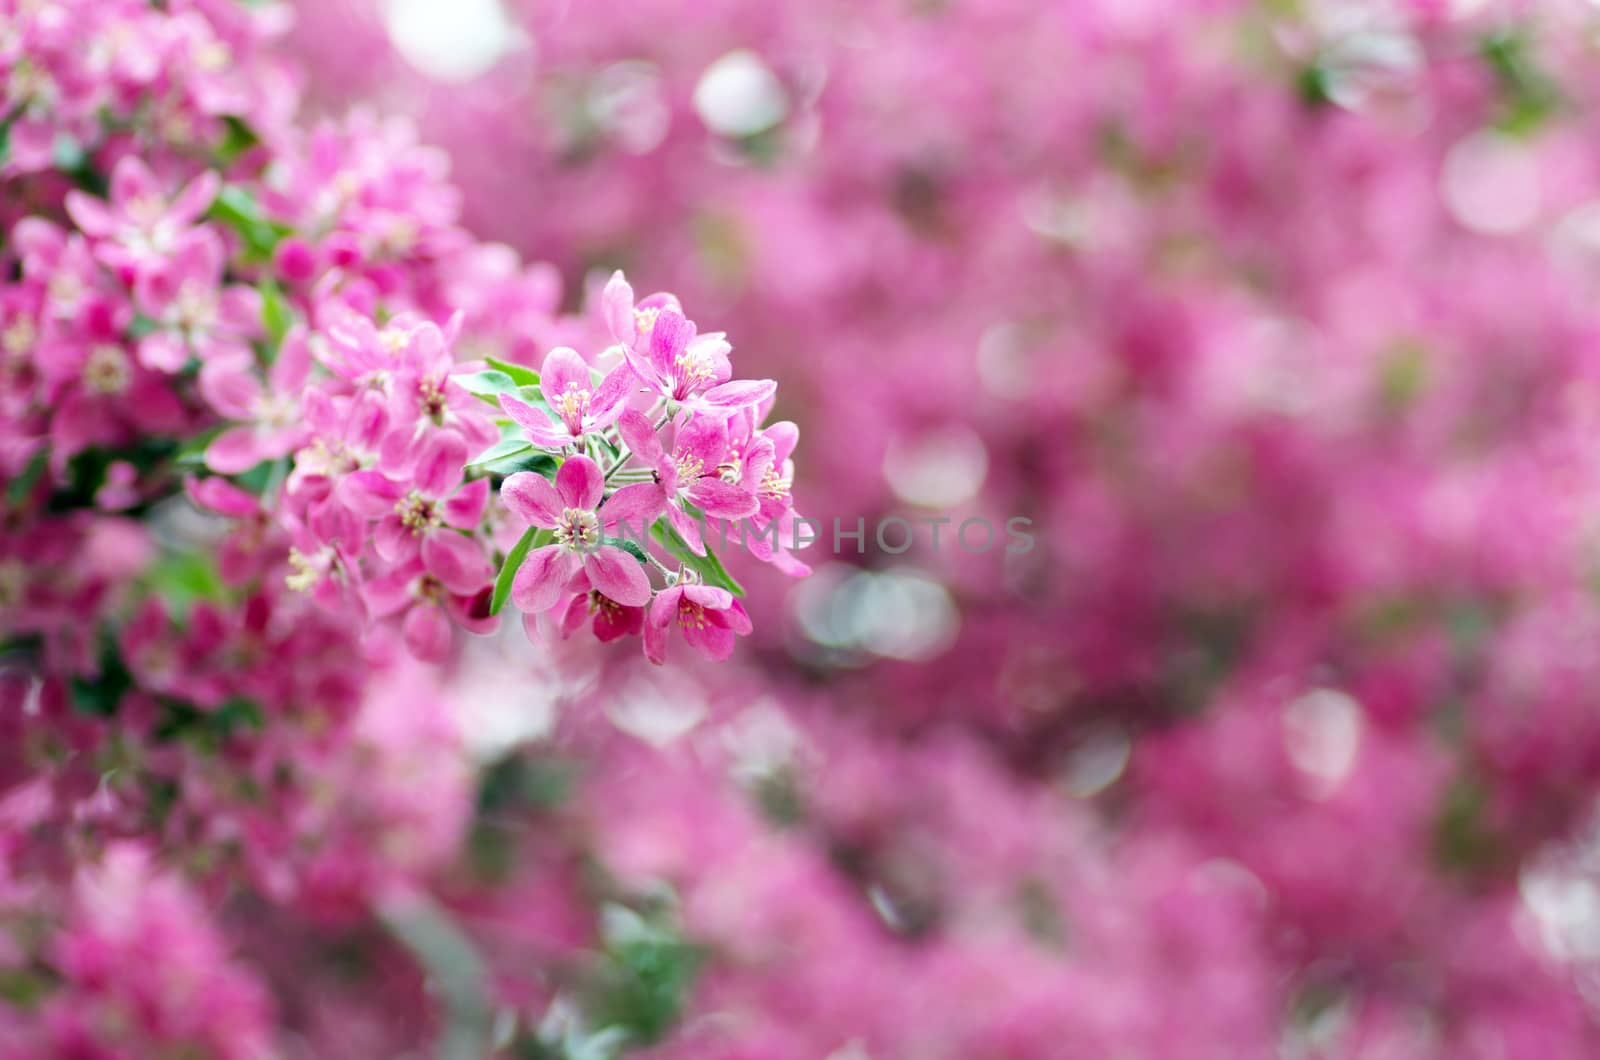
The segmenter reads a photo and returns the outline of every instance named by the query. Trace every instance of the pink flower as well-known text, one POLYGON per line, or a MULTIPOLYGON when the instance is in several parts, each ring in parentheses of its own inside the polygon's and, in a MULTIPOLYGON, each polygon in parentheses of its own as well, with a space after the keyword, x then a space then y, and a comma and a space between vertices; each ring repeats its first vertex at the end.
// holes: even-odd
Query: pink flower
POLYGON ((645 612, 644 607, 621 604, 591 586, 586 575, 580 572, 566 588, 576 592, 562 613, 560 632, 563 639, 569 637, 587 620, 592 618, 591 629, 595 637, 603 643, 609 643, 626 636, 638 635, 643 627, 645 612))
POLYGON ((226 251, 219 235, 208 229, 196 229, 183 238, 169 263, 142 273, 134 292, 139 308, 160 326, 140 342, 140 361, 152 369, 170 373, 181 371, 192 356, 202 360, 245 351, 247 340, 259 332, 261 305, 258 291, 245 285, 223 285, 226 251))
POLYGON ((668 502, 667 515, 673 527, 698 554, 705 554, 700 525, 685 510, 684 505, 691 502, 705 515, 715 518, 740 519, 757 514, 758 504, 755 494, 720 478, 717 471, 727 449, 728 426, 721 418, 697 414, 677 428, 671 454, 663 448, 652 425, 640 412, 630 409, 620 418, 619 431, 634 456, 649 465, 668 502))
POLYGON ((664 499, 660 488, 645 482, 624 487, 601 503, 605 487, 599 466, 585 456, 570 457, 558 470, 554 486, 535 472, 521 472, 507 477, 500 492, 508 508, 527 524, 554 530, 555 542, 530 552, 513 580, 512 599, 522 612, 544 612, 556 604, 563 590, 580 571, 586 574, 591 585, 619 604, 639 607, 651 598, 651 586, 639 562, 622 549, 602 542, 605 535, 620 529, 641 534, 660 512, 664 499))
POLYGON ((489 633, 497 624, 497 619, 487 614, 487 586, 482 585, 468 592, 455 592, 419 558, 405 563, 385 575, 367 582, 362 590, 373 618, 384 618, 399 615, 402 635, 407 648, 420 660, 439 663, 447 657, 452 641, 452 625, 477 633, 489 633))
POLYGON ((597 384, 593 383, 589 367, 575 351, 566 347, 557 347, 549 352, 541 366, 540 389, 546 402, 559 419, 559 425, 553 423, 545 413, 524 401, 506 394, 500 395, 500 406, 523 430, 527 439, 544 448, 557 449, 580 446, 587 434, 603 431, 615 423, 635 382, 632 371, 625 365, 619 366, 597 384))
POLYGON ((424 568, 452 593, 473 594, 489 581, 492 571, 479 540, 472 535, 483 519, 490 487, 486 478, 463 483, 461 477, 468 451, 467 443, 452 432, 440 432, 424 444, 410 481, 398 481, 377 470, 359 470, 348 476, 340 492, 352 510, 365 517, 379 519, 374 532, 375 552, 388 563, 404 564, 420 557, 424 568))
POLYGON ((265 460, 276 460, 291 453, 305 440, 308 430, 300 415, 300 395, 312 366, 305 329, 296 327, 285 339, 268 373, 267 385, 263 387, 252 355, 244 350, 231 351, 208 361, 200 368, 199 383, 201 393, 217 413, 242 424, 228 429, 212 441, 205 452, 206 465, 220 474, 238 474, 265 460))
POLYGON ((459 434, 473 451, 480 451, 499 438, 486 405, 450 377, 460 369, 451 348, 459 331, 460 317, 458 313, 443 330, 428 320, 409 330, 398 354, 399 362, 389 377, 391 431, 383 445, 383 465, 390 470, 408 468, 425 441, 436 432, 449 431, 459 434))
POLYGON ((136 156, 126 155, 116 165, 111 174, 109 202, 80 191, 68 192, 65 202, 68 213, 81 230, 98 244, 97 251, 102 261, 123 275, 126 283, 168 260, 177 250, 181 240, 211 205, 222 183, 216 171, 204 170, 170 197, 147 165, 136 156))
MULTIPOLYGON (((12 241, 21 258, 24 277, 29 284, 37 284, 43 289, 46 313, 56 320, 71 321, 80 319, 88 312, 99 310, 109 301, 104 275, 96 264, 91 250, 80 234, 68 232, 50 222, 30 217, 19 221, 13 229, 12 241)), ((124 300, 120 296, 115 299, 120 314, 126 312, 124 300)))
POLYGON ((746 636, 753 630, 749 615, 728 590, 699 584, 677 584, 657 594, 651 606, 644 630, 645 655, 656 664, 664 663, 669 628, 675 623, 691 646, 711 660, 724 660, 732 654, 736 636, 746 636))
POLYGON ((674 297, 654 294, 635 307, 632 291, 620 271, 614 274, 602 293, 602 311, 612 335, 622 345, 627 361, 641 381, 655 392, 690 409, 724 414, 760 403, 775 394, 777 384, 771 380, 729 382, 732 372, 728 356, 732 348, 721 332, 697 335, 694 323, 686 319, 674 297))

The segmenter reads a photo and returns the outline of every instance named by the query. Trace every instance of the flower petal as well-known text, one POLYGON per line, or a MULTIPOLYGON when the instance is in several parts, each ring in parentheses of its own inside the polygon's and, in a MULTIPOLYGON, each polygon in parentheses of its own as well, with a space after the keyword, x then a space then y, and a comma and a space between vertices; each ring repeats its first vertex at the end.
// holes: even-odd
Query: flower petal
POLYGON ((623 441, 634 455, 650 465, 659 464, 665 457, 665 453, 654 428, 644 414, 634 409, 627 409, 621 415, 618 421, 618 429, 623 441))
POLYGON ((555 527, 561 518, 563 503, 554 486, 542 476, 533 472, 518 472, 506 478, 500 489, 500 497, 510 511, 528 524, 549 528, 555 527))
POLYGON ((199 373, 198 383, 201 394, 214 411, 225 417, 238 420, 247 420, 253 417, 263 395, 262 383, 254 371, 253 362, 248 354, 234 354, 215 358, 203 364, 199 373))
POLYGON ((755 494, 714 477, 700 478, 688 491, 688 498, 708 516, 725 519, 742 519, 756 514, 760 509, 759 501, 755 494))
POLYGON ((541 613, 550 609, 559 600, 564 586, 581 562, 576 555, 556 545, 548 545, 529 553, 513 578, 511 600, 524 613, 541 613))
POLYGON ((694 336, 694 326, 675 308, 663 308, 657 316, 651 331, 648 357, 651 365, 660 376, 668 376, 673 372, 678 355, 682 353, 694 336))
POLYGON ((685 455, 699 461, 703 469, 712 470, 719 464, 727 448, 728 432, 726 422, 717 416, 696 415, 678 429, 674 445, 675 455, 685 455))
POLYGON ((636 483, 620 489, 605 501, 600 510, 605 530, 614 536, 620 528, 629 539, 642 542, 648 538, 649 527, 666 506, 667 499, 661 487, 653 483, 636 483))
POLYGON ((703 394, 703 401, 712 406, 730 408, 744 408, 758 404, 776 393, 777 385, 774 380, 738 380, 721 384, 703 394))
POLYGON ((628 364, 622 364, 612 370, 598 385, 591 398, 589 406, 591 416, 597 427, 604 428, 612 423, 623 408, 623 404, 637 386, 635 374, 628 364))
POLYGON ((613 338, 624 346, 631 346, 637 338, 637 323, 634 313, 634 293, 621 270, 616 270, 604 287, 601 298, 602 315, 613 338))
POLYGON ((469 456, 467 443, 455 431, 439 431, 432 434, 423 445, 414 470, 414 477, 417 488, 427 496, 438 498, 450 495, 461 482, 464 467, 469 456))
POLYGON ((560 346, 549 351, 542 364, 540 374, 540 389, 548 403, 555 407, 559 398, 570 389, 589 391, 592 387, 588 366, 577 352, 570 347, 560 346))
POLYGON ((584 568, 595 588, 620 604, 641 606, 650 600, 652 590, 648 579, 641 565, 632 557, 621 549, 609 546, 603 546, 583 555, 584 568))
POLYGON ((264 459, 261 435, 254 426, 240 426, 226 430, 210 442, 205 451, 205 464, 212 471, 222 475, 240 474, 251 469, 264 459))
POLYGON ((452 631, 450 623, 440 608, 427 604, 418 604, 408 611, 401 625, 405 644, 412 654, 422 661, 437 663, 442 662, 448 657, 452 643, 452 631))
POLYGON ((571 436, 565 429, 557 427, 541 409, 508 394, 500 394, 499 401, 501 408, 523 430, 526 437, 541 448, 563 449, 571 443, 571 436))
POLYGON ((422 540, 422 558, 427 569, 454 594, 465 595, 474 593, 481 589, 490 581, 493 571, 479 544, 473 539, 449 530, 435 530, 422 540))
POLYGON ((443 516, 447 524, 458 529, 472 529, 477 527, 486 509, 489 493, 488 479, 477 479, 463 485, 443 506, 443 516))
POLYGON ((338 486, 339 500, 354 513, 365 518, 376 518, 393 511, 396 504, 405 493, 403 486, 377 470, 366 469, 353 472, 345 477, 338 486))
POLYGON ((604 480, 600 467, 586 456, 573 456, 563 463, 556 475, 556 489, 565 507, 591 511, 597 507, 604 493, 604 480))

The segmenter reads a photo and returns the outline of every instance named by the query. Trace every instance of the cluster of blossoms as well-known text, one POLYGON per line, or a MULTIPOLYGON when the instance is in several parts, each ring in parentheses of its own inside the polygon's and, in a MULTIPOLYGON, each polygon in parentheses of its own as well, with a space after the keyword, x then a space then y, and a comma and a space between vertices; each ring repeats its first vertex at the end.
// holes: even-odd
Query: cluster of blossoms
POLYGON ((714 542, 754 534, 753 554, 792 575, 805 573, 776 533, 792 524, 792 423, 767 424, 777 384, 734 378, 727 338, 699 331, 669 294, 636 301, 621 274, 566 314, 558 274, 466 232, 444 155, 418 145, 409 126, 359 110, 305 127, 296 124, 296 77, 275 56, 288 8, 226 0, 24 2, 0 6, 0 733, 0 996, 0 1052, 6 1055, 275 1057, 302 1033, 317 1055, 393 1055, 442 1030, 425 1014, 394 1049, 363 1040, 350 1015, 290 994, 317 978, 314 931, 279 965, 254 925, 276 920, 284 936, 323 923, 420 999, 425 978, 405 946, 423 894, 459 859, 479 778, 442 678, 471 650, 454 630, 493 633, 508 600, 524 611, 523 664, 591 619, 598 641, 637 636, 650 662, 666 662, 676 639, 720 661, 753 626, 714 542))

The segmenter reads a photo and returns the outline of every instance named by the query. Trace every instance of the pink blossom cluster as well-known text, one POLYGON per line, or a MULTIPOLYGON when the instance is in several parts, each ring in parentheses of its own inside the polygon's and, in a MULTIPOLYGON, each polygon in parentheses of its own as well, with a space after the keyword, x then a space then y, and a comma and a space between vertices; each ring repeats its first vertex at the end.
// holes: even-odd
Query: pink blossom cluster
MULTIPOLYGON (((587 623, 598 641, 636 636, 650 662, 663 663, 675 638, 720 661, 753 629, 738 585, 711 547, 710 523, 789 526, 794 424, 768 423, 777 383, 735 378, 726 336, 700 330, 670 294, 635 299, 621 272, 568 312, 557 273, 466 232, 444 155, 419 145, 407 124, 363 110, 297 125, 293 73, 272 44, 291 14, 281 6, 205 0, 156 4, 40 1, 0 9, 0 679, 0 841, 6 867, 0 882, 0 1052, 7 1056, 280 1056, 301 1028, 323 1050, 373 1056, 348 1011, 288 998, 297 976, 316 981, 317 924, 351 951, 396 965, 399 991, 424 984, 407 935, 467 841, 479 772, 444 687, 470 633, 494 633, 505 601, 522 609, 534 651, 587 623), (275 918, 305 941, 281 966, 252 924, 275 918)), ((806 568, 776 546, 756 555, 793 575, 806 568)), ((442 1032, 423 1016, 403 1049, 442 1032)))

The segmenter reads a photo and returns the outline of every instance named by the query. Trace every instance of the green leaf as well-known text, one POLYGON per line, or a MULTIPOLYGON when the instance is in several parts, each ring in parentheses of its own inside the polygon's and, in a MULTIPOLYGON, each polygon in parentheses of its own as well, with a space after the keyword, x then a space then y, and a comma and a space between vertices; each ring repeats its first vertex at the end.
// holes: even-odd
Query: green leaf
POLYGON ((205 453, 211 442, 227 428, 227 423, 215 425, 188 439, 181 445, 174 455, 174 464, 183 469, 192 469, 203 468, 205 453))
POLYGON ((94 677, 84 676, 74 677, 70 683, 70 693, 74 708, 81 713, 99 716, 111 716, 115 714, 125 693, 133 687, 132 677, 123 660, 115 638, 109 629, 101 629, 100 634, 99 671, 94 677))
POLYGON ((216 149, 216 155, 219 162, 224 167, 230 164, 246 151, 260 143, 260 138, 248 123, 234 115, 224 115, 225 134, 222 142, 216 149))
POLYGON ((548 530, 538 527, 530 527, 508 553, 495 582, 489 610, 490 615, 496 615, 501 611, 509 595, 514 577, 530 550, 553 539, 553 534, 548 530))
POLYGON ((675 924, 661 922, 659 917, 648 918, 618 903, 608 903, 602 910, 602 934, 605 945, 606 964, 591 988, 593 994, 590 1005, 594 1025, 627 1029, 631 1038, 646 1045, 662 1038, 676 1022, 705 956, 700 948, 684 940, 675 924))
POLYGON ((515 456, 534 449, 533 445, 525 440, 513 437, 503 439, 489 448, 467 464, 467 468, 476 468, 496 463, 507 458, 515 456))
POLYGON ((698 556, 663 517, 652 526, 652 537, 683 564, 698 573, 706 584, 722 588, 739 597, 745 596, 745 590, 726 570, 715 554, 708 547, 706 556, 698 556))
POLYGON ((47 446, 41 445, 34 453, 23 471, 6 485, 5 491, 8 504, 14 507, 20 505, 28 499, 44 473, 49 461, 49 450, 47 446))
POLYGON ((451 379, 472 394, 498 407, 498 395, 505 393, 516 393, 517 385, 510 375, 502 371, 490 369, 482 372, 452 375, 451 379))
POLYGON ((201 600, 220 600, 224 594, 224 587, 212 556, 207 552, 185 550, 164 555, 148 569, 144 579, 146 586, 166 603, 170 611, 176 614, 186 614, 195 602, 201 600))
POLYGON ((236 185, 225 185, 207 211, 207 219, 229 226, 240 236, 251 256, 261 259, 269 258, 280 240, 290 232, 289 227, 268 218, 254 197, 246 190, 236 185))
POLYGON ((558 465, 554 458, 517 435, 509 435, 481 454, 467 465, 468 475, 479 476, 487 474, 506 476, 525 471, 532 471, 549 477, 553 475, 558 465))
POLYGON ((272 279, 263 279, 259 289, 262 301, 262 322, 274 353, 278 350, 294 321, 293 311, 284 297, 282 291, 272 279))
POLYGON ((492 357, 486 357, 486 361, 491 367, 503 373, 511 378, 517 386, 529 386, 538 387, 540 380, 539 373, 529 368, 492 357))
POLYGON ((233 477, 235 483, 241 488, 260 496, 272 493, 282 482, 288 471, 289 463, 287 457, 276 460, 263 461, 247 471, 233 477))
POLYGON ((619 537, 602 537, 602 544, 608 546, 615 547, 627 552, 641 563, 647 563, 648 559, 643 549, 638 542, 627 538, 619 537))

